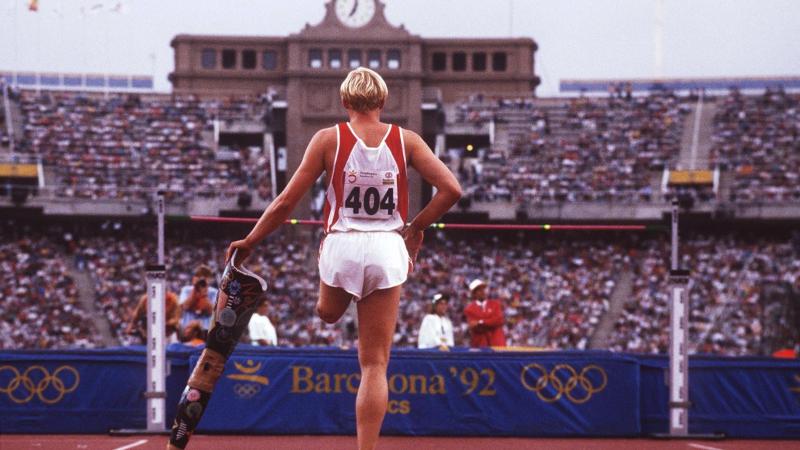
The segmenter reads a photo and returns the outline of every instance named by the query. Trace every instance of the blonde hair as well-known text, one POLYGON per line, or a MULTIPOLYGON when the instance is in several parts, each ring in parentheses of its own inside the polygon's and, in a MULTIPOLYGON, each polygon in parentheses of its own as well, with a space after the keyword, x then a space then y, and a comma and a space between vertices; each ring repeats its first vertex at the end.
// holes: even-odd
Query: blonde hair
POLYGON ((360 67, 350 71, 340 87, 340 93, 342 101, 351 109, 362 113, 368 111, 382 108, 388 94, 388 89, 386 84, 382 77, 376 72, 368 68, 360 67))

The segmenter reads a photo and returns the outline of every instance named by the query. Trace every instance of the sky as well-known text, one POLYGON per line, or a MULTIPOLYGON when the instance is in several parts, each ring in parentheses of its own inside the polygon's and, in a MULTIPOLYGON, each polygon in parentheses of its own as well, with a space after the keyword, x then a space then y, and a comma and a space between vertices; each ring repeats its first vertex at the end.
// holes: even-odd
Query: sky
MULTIPOLYGON (((540 45, 536 57, 536 72, 542 79, 538 96, 557 96, 560 79, 684 77, 800 76, 800 0, 384 0, 388 22, 397 25, 404 24, 412 33, 425 37, 531 37, 540 45), (660 28, 656 19, 660 1, 663 19, 660 28), (657 44, 656 29, 663 29, 661 45, 657 44), (658 47, 662 48, 660 59, 656 57, 658 47)), ((170 91, 167 77, 175 62, 170 40, 179 33, 284 36, 322 20, 325 0, 39 0, 39 12, 28 12, 28 0, 0 0, 0 71, 30 71, 153 75, 157 91, 170 91)))

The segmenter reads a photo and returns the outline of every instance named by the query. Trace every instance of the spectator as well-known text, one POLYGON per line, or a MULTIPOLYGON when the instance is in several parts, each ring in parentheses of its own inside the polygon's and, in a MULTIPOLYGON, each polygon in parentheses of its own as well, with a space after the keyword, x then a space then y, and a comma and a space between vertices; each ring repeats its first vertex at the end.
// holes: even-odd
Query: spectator
POLYGON ((433 296, 431 307, 433 311, 425 316, 420 327, 418 344, 418 348, 423 349, 439 347, 442 350, 446 350, 454 345, 453 326, 451 321, 446 315, 449 304, 449 296, 438 293, 433 296))
POLYGON ((506 345, 506 341, 503 326, 505 321, 502 304, 497 300, 487 300, 486 292, 487 288, 486 283, 479 279, 475 279, 470 283, 469 288, 472 300, 464 310, 471 336, 470 346, 474 348, 483 347, 502 347, 506 345))
MULTIPOLYGON (((181 317, 181 309, 178 304, 178 299, 175 293, 167 291, 165 297, 165 337, 167 343, 177 342, 179 337, 178 334, 181 317)), ((135 308, 132 313, 126 330, 126 334, 138 337, 141 343, 144 344, 147 337, 147 305, 148 297, 146 293, 141 295, 139 300, 135 308)))
POLYGON ((251 317, 248 327, 250 336, 251 344, 258 346, 277 346, 277 334, 275 328, 267 315, 269 306, 266 298, 259 301, 256 312, 251 317))
POLYGON ((196 347, 205 344, 206 334, 201 325, 199 321, 194 320, 189 322, 184 329, 183 339, 185 344, 196 347))
POLYGON ((190 322, 195 320, 199 322, 203 329, 207 331, 210 327, 213 310, 213 306, 217 296, 217 289, 209 285, 214 273, 208 266, 203 264, 197 267, 192 278, 192 284, 182 287, 180 294, 180 302, 183 312, 181 323, 184 328, 190 322))

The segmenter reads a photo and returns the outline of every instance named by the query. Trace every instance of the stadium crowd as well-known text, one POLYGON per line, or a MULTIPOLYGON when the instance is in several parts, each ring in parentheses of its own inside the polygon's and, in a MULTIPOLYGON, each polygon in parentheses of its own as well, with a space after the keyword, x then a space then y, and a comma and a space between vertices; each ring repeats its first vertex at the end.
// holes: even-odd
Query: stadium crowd
POLYGON ((54 168, 58 177, 58 194, 71 197, 128 199, 145 197, 142 188, 165 188, 170 197, 188 200, 197 197, 233 196, 244 190, 256 190, 263 196, 270 196, 268 159, 246 148, 234 148, 225 152, 215 152, 212 141, 214 121, 251 120, 258 115, 258 103, 248 99, 232 100, 199 100, 191 97, 142 96, 131 94, 110 94, 106 97, 80 93, 61 93, 22 91, 19 103, 22 113, 24 133, 18 151, 40 156, 45 165, 54 168))
MULTIPOLYGON (((448 292, 458 313, 453 317, 458 345, 468 341, 467 324, 459 312, 469 299, 466 283, 473 278, 482 277, 488 281, 490 295, 506 303, 508 345, 532 345, 556 348, 584 348, 600 317, 608 308, 608 298, 614 286, 614 274, 626 262, 618 246, 596 242, 554 242, 532 245, 517 242, 474 239, 461 241, 440 236, 429 240, 406 287, 395 342, 398 346, 415 346, 420 320, 428 310, 430 298, 437 292, 448 292)), ((277 237, 264 244, 248 263, 249 268, 264 275, 269 281, 270 316, 278 329, 279 345, 349 345, 354 336, 350 317, 341 325, 328 326, 318 318, 314 308, 318 291, 317 277, 308 275, 316 271, 316 251, 277 237)), ((78 270, 87 270, 94 282, 96 306, 109 321, 116 340, 121 344, 137 344, 140 338, 126 334, 126 328, 136 304, 145 291, 144 267, 154 257, 156 250, 151 239, 136 226, 128 230, 118 223, 106 222, 99 231, 75 238, 75 259, 78 270)), ((206 238, 175 239, 169 241, 166 258, 169 269, 168 289, 176 293, 191 282, 191 276, 197 264, 205 264, 218 274, 226 241, 206 238)))
MULTIPOLYGON (((55 169, 58 194, 71 197, 128 199, 142 197, 141 188, 165 187, 173 198, 184 199, 255 192, 263 199, 271 198, 270 162, 261 150, 238 146, 214 148, 211 137, 215 121, 262 121, 267 110, 265 100, 246 97, 224 100, 201 100, 190 96, 178 97, 127 94, 39 93, 24 90, 13 95, 22 112, 23 133, 17 151, 41 157, 44 164, 55 169)), ((492 120, 496 126, 494 144, 466 154, 446 153, 464 188, 468 201, 508 201, 522 207, 532 203, 597 201, 648 202, 657 198, 653 174, 668 166, 674 168, 687 115, 695 102, 692 95, 681 97, 667 91, 657 91, 637 97, 624 89, 615 89, 606 97, 580 97, 571 99, 491 98, 477 94, 453 107, 451 120, 480 126, 492 120)), ((772 89, 760 95, 744 95, 735 90, 718 100, 710 162, 734 173, 731 201, 800 201, 800 96, 772 89)), ((713 193, 701 191, 698 200, 714 199, 713 193)))
MULTIPOLYGON (((633 290, 612 330, 610 349, 618 351, 663 352, 667 350, 669 285, 666 247, 660 240, 528 240, 459 235, 430 233, 405 290, 394 344, 415 347, 420 322, 436 292, 449 295, 457 346, 467 344, 467 325, 461 312, 468 299, 467 283, 476 277, 488 281, 489 296, 504 303, 508 345, 585 349, 602 316, 606 313, 620 273, 633 273, 633 290)), ((37 156, 60 177, 60 195, 83 198, 141 199, 141 187, 166 186, 173 200, 235 194, 248 189, 270 198, 269 160, 261 151, 242 147, 214 149, 209 142, 215 121, 250 120, 264 113, 261 102, 251 99, 221 101, 114 94, 106 97, 75 93, 38 93, 23 91, 14 95, 22 110, 24 134, 17 148, 37 156)), ((481 126, 492 120, 498 125, 496 145, 465 154, 446 152, 470 201, 510 201, 521 207, 533 202, 652 201, 652 174, 677 159, 684 119, 692 104, 668 91, 638 97, 619 90, 604 98, 581 98, 544 102, 528 99, 506 100, 476 96, 455 107, 455 121, 481 126)), ((65 233, 61 227, 31 228, 24 233, 4 224, 0 250, 2 309, 0 348, 91 347, 102 341, 88 313, 82 308, 72 270, 86 271, 93 282, 95 306, 110 322, 114 340, 124 345, 140 339, 125 333, 132 311, 145 290, 144 265, 155 257, 151 230, 111 221, 92 231, 65 233)), ((691 352, 723 354, 757 354, 765 337, 764 284, 783 283, 800 293, 800 246, 784 240, 728 235, 687 238, 683 243, 683 265, 693 270, 691 289, 691 352)), ((761 96, 745 96, 735 91, 717 101, 711 162, 735 173, 731 201, 800 201, 800 96, 770 89, 761 96)), ((353 317, 330 327, 317 318, 314 307, 317 295, 316 251, 286 231, 261 246, 248 265, 269 280, 270 317, 278 329, 278 345, 350 345, 356 336, 353 317)), ((226 239, 186 235, 170 236, 167 251, 169 289, 176 293, 190 284, 196 267, 204 263, 218 274, 226 239)))
POLYGON ((506 100, 487 101, 480 96, 458 106, 456 118, 472 122, 492 119, 497 123, 496 142, 492 148, 478 150, 476 162, 463 157, 459 165, 460 180, 469 198, 476 201, 505 200, 524 205, 531 202, 576 201, 650 201, 652 197, 652 175, 677 158, 685 117, 692 107, 671 92, 655 92, 647 96, 611 95, 605 98, 582 97, 554 103, 535 103, 531 100, 510 101, 506 100), (501 129, 506 133, 506 139, 500 139, 501 129))
MULTIPOLYGON (((136 231, 112 230, 105 235, 89 237, 81 240, 82 255, 94 280, 97 305, 105 312, 120 343, 137 343, 139 338, 125 334, 131 312, 145 290, 145 267, 148 261, 152 262, 156 251, 153 241, 142 237, 143 233, 136 231)), ((331 330, 313 331, 323 323, 315 317, 314 303, 318 287, 315 279, 309 277, 308 256, 293 244, 285 245, 276 238, 260 248, 260 252, 248 262, 248 267, 266 277, 270 284, 270 312, 280 319, 279 345, 334 345, 331 330)), ((191 279, 196 267, 202 264, 206 265, 215 273, 220 273, 225 241, 206 238, 186 240, 177 238, 170 241, 165 257, 168 268, 168 290, 178 294, 183 286, 191 286, 191 279)))
POLYGON ((787 93, 780 89, 767 90, 761 95, 745 95, 735 90, 717 102, 718 108, 714 121, 713 145, 711 152, 712 163, 735 173, 734 185, 731 189, 731 200, 735 202, 800 202, 800 95, 787 93))
MULTIPOLYGON (((689 267, 692 271, 689 290, 690 352, 735 355, 757 354, 762 341, 765 326, 762 296, 765 283, 784 283, 800 293, 800 248, 791 241, 761 238, 721 237, 706 236, 683 242, 681 267, 689 267)), ((632 266, 635 275, 633 292, 616 324, 609 348, 615 351, 654 353, 667 353, 669 338, 669 311, 670 295, 668 248, 664 242, 649 241, 637 250, 636 258, 640 263, 632 266)))
POLYGON ((610 296, 615 284, 615 273, 628 264, 620 246, 600 241, 562 241, 532 242, 469 238, 465 240, 451 239, 441 233, 436 239, 429 238, 424 246, 414 272, 405 286, 404 301, 401 305, 399 325, 395 339, 395 345, 416 345, 419 323, 429 305, 426 301, 439 292, 449 296, 452 309, 457 311, 452 317, 457 346, 468 343, 467 324, 460 311, 469 301, 468 283, 476 277, 488 281, 488 297, 501 300, 505 306, 507 344, 514 346, 533 346, 555 348, 587 348, 588 340, 603 313, 608 310, 610 296))
POLYGON ((69 236, 56 233, 43 235, 31 230, 23 234, 1 227, 4 237, 0 244, 0 339, 0 349, 14 349, 19 348, 42 349, 58 347, 95 347, 99 341, 93 322, 95 318, 82 307, 75 282, 68 274, 67 265, 69 260, 66 255, 69 236))
MULTIPOLYGON (((429 310, 434 293, 449 295, 456 345, 466 345, 469 338, 462 310, 469 300, 468 282, 476 277, 488 281, 489 297, 504 304, 508 345, 568 349, 585 349, 601 318, 607 311, 620 274, 629 270, 633 275, 633 289, 613 329, 609 348, 616 351, 665 353, 668 336, 668 248, 659 240, 528 240, 521 237, 488 238, 472 235, 453 236, 438 231, 428 236, 415 268, 405 287, 394 343, 398 346, 415 347, 421 319, 429 310)), ((81 307, 70 267, 88 273, 94 284, 96 308, 110 323, 115 343, 138 344, 141 338, 125 333, 133 311, 145 289, 144 266, 155 258, 155 247, 148 231, 135 225, 107 222, 95 230, 67 234, 61 228, 29 233, 27 238, 5 239, 0 247, 0 266, 3 270, 2 336, 0 344, 6 348, 91 347, 103 342, 88 312, 81 307)), ((693 269, 691 292, 691 352, 720 354, 758 354, 765 326, 764 319, 763 284, 768 282, 783 283, 800 293, 800 246, 788 240, 746 238, 729 235, 692 238, 683 243, 683 264, 693 269)), ((262 245, 247 265, 269 281, 269 317, 277 328, 279 346, 349 346, 357 336, 353 317, 347 315, 340 324, 326 325, 314 312, 317 296, 316 247, 302 244, 308 237, 298 238, 285 230, 262 245)), ((227 239, 173 235, 167 240, 168 290, 177 293, 191 284, 195 267, 203 263, 218 274, 227 239)), ((189 339, 182 329, 178 340, 189 339)))

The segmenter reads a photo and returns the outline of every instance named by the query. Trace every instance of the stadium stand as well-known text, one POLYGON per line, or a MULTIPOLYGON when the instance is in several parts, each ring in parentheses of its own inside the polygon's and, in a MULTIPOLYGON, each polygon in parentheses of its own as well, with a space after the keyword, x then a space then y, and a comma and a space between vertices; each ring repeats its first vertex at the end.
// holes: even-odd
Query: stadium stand
POLYGON ((507 139, 498 139, 493 148, 480 150, 476 162, 458 161, 460 179, 469 198, 480 201, 506 200, 522 204, 541 202, 600 201, 650 202, 653 194, 652 171, 660 171, 677 157, 684 120, 690 106, 670 92, 656 92, 647 96, 611 95, 606 98, 591 98, 585 97, 547 103, 534 100, 501 100, 487 101, 479 96, 457 107, 456 119, 472 123, 494 120, 499 130, 506 129, 507 139))
POLYGON ((269 161, 246 148, 234 148, 224 154, 215 151, 210 136, 215 120, 230 121, 259 117, 260 103, 245 99, 225 101, 130 94, 113 94, 106 97, 84 93, 63 93, 23 91, 20 99, 24 128, 20 151, 40 156, 45 165, 54 168, 58 181, 54 183, 60 196, 82 198, 144 198, 143 189, 165 188, 170 197, 185 200, 195 197, 233 196, 245 190, 257 190, 263 196, 270 196, 269 161))
POLYGON ((768 89, 763 94, 747 96, 736 90, 719 100, 713 137, 712 160, 722 168, 734 172, 735 177, 730 200, 740 203, 753 202, 800 202, 800 95, 787 93, 781 89, 768 89))
MULTIPOLYGON (((94 280, 96 289, 96 303, 106 313, 118 340, 122 343, 137 343, 137 338, 125 335, 124 330, 131 313, 139 298, 145 291, 144 269, 150 255, 155 254, 154 241, 142 237, 141 229, 111 226, 101 235, 88 236, 81 240, 81 253, 94 280)), ((266 276, 270 283, 271 314, 277 316, 281 327, 280 345, 334 345, 330 332, 314 333, 310 331, 323 323, 316 317, 314 308, 318 287, 315 280, 308 277, 310 269, 308 262, 317 259, 297 250, 297 244, 284 245, 276 239, 265 245, 248 265, 253 270, 266 276)), ((182 286, 191 284, 191 275, 198 264, 206 264, 217 274, 220 269, 220 263, 225 257, 220 252, 225 249, 226 241, 203 238, 170 241, 166 258, 169 269, 168 289, 178 294, 182 286)))
MULTIPOLYGON (((769 327, 792 327, 782 315, 776 323, 764 324, 767 304, 763 298, 769 283, 785 284, 800 293, 800 247, 786 239, 745 237, 734 235, 700 237, 684 242, 682 267, 692 267, 693 275, 690 290, 690 351, 694 353, 737 355, 750 355, 759 353, 765 331, 769 327)), ((615 327, 610 349, 616 351, 655 353, 667 353, 669 339, 669 289, 667 247, 663 242, 650 241, 645 243, 636 258, 639 263, 632 266, 635 271, 634 291, 615 327)))
POLYGON ((502 239, 484 239, 466 236, 462 239, 452 239, 442 233, 435 239, 428 238, 414 272, 405 288, 405 300, 401 305, 401 318, 395 341, 396 345, 415 345, 420 321, 428 306, 426 301, 439 291, 450 295, 456 342, 468 343, 467 325, 460 311, 470 301, 466 286, 473 278, 486 279, 490 286, 490 297, 500 299, 505 305, 506 328, 508 345, 556 348, 587 348, 588 341, 600 317, 608 308, 608 300, 614 285, 614 275, 628 263, 621 246, 601 241, 556 241, 543 242, 502 239))
MULTIPOLYGON (((396 347, 415 347, 420 322, 434 293, 443 292, 451 296, 451 312, 457 345, 466 345, 468 337, 462 311, 469 298, 466 285, 472 278, 485 278, 490 284, 490 296, 504 302, 508 345, 560 349, 586 349, 600 319, 609 312, 609 302, 621 272, 633 272, 633 290, 612 332, 610 350, 644 353, 666 352, 668 307, 667 248, 662 240, 648 238, 638 241, 619 236, 602 239, 536 239, 510 235, 488 238, 479 234, 432 232, 427 238, 414 272, 405 287, 395 339, 396 347)), ((29 277, 15 282, 10 275, 4 284, 6 318, 4 348, 25 348, 95 346, 100 340, 77 300, 73 282, 64 274, 70 259, 78 270, 86 270, 94 280, 95 305, 111 323, 115 342, 127 344, 140 342, 124 332, 128 319, 144 289, 144 266, 155 253, 152 229, 135 224, 108 221, 66 234, 63 227, 24 227, 29 239, 4 239, 1 258, 5 274, 22 273, 29 277), (32 331, 39 341, 13 338, 25 332, 15 329, 32 331), (22 288, 50 280, 43 292, 22 288), (39 305, 31 311, 21 309, 28 304, 39 305), (58 319, 42 325, 44 316, 58 319)), ((790 316, 779 306, 775 320, 766 318, 768 288, 772 285, 784 285, 791 296, 800 293, 800 247, 796 240, 780 238, 762 239, 728 233, 693 238, 684 242, 684 264, 693 268, 691 331, 692 352, 732 355, 761 353, 767 327, 792 337, 790 316)), ((357 336, 351 317, 334 326, 324 324, 316 315, 317 284, 315 247, 299 244, 309 239, 286 230, 260 247, 248 266, 269 280, 270 313, 282 346, 351 345, 357 336)), ((221 237, 200 236, 185 230, 171 233, 167 244, 168 284, 173 293, 189 283, 195 267, 202 262, 218 272, 227 240, 221 237)))
MULTIPOLYGON (((665 247, 656 240, 522 240, 431 232, 404 297, 394 344, 414 347, 420 319, 428 307, 428 299, 436 292, 450 293, 457 342, 466 342, 466 326, 459 311, 466 300, 466 281, 478 277, 490 280, 493 295, 505 303, 509 345, 570 349, 586 349, 600 319, 609 313, 609 302, 621 272, 633 273, 633 291, 613 327, 609 349, 649 353, 666 351, 668 285, 665 247)), ((55 184, 60 195, 77 199, 143 197, 141 189, 167 184, 170 202, 256 190, 263 198, 270 198, 270 161, 264 153, 244 148, 214 148, 210 138, 216 121, 232 123, 262 119, 265 105, 257 98, 241 98, 224 101, 154 95, 33 92, 24 90, 13 95, 21 110, 24 135, 19 144, 24 155, 37 156, 61 181, 55 184)), ((453 121, 480 129, 493 121, 498 133, 495 144, 464 157, 449 151, 445 156, 473 200, 510 201, 520 204, 587 201, 652 202, 657 197, 653 180, 676 160, 691 100, 663 90, 635 96, 618 89, 607 96, 564 99, 488 99, 478 95, 451 107, 453 121)), ((102 227, 72 233, 75 244, 64 243, 62 228, 34 228, 27 240, 10 233, 2 239, 4 267, 23 267, 29 281, 6 281, 3 328, 41 329, 39 341, 3 339, 4 348, 92 346, 101 341, 87 322, 66 267, 73 261, 92 278, 96 306, 110 321, 114 339, 122 345, 136 341, 123 333, 130 313, 144 290, 144 265, 155 252, 151 229, 109 220, 102 227), (42 311, 20 315, 20 297, 59 313, 58 320, 42 325, 42 311), (19 289, 49 277, 58 280, 37 291, 19 289), (61 339, 65 329, 80 330, 70 339, 61 339), (56 305, 41 300, 56 297, 68 299, 56 305)), ((692 351, 719 354, 755 354, 764 349, 769 283, 776 282, 800 293, 799 251, 793 241, 715 234, 684 241, 685 265, 695 271, 692 287, 692 351)), ((730 198, 734 204, 752 201, 800 201, 798 96, 776 89, 753 96, 734 91, 714 101, 717 105, 711 162, 734 175, 730 198)), ((271 280, 272 311, 282 346, 347 345, 356 337, 354 323, 327 327, 313 312, 316 298, 316 253, 287 234, 270 241, 250 265, 271 280)), ((170 289, 175 292, 187 284, 195 266, 203 262, 217 272, 227 240, 188 233, 170 236, 167 254, 170 289)), ((672 171, 666 200, 682 193, 682 178, 699 175, 672 171)), ((687 188, 701 202, 716 198, 707 183, 687 188)), ((780 315, 769 323, 775 329, 792 328, 780 315)))
MULTIPOLYGON (((443 157, 459 176, 469 200, 481 202, 509 201, 524 209, 526 205, 568 202, 607 202, 646 203, 688 195, 701 203, 718 200, 710 185, 670 185, 662 196, 660 178, 663 168, 675 168, 688 115, 697 95, 678 96, 666 90, 636 96, 619 88, 602 97, 580 97, 569 99, 497 99, 476 95, 449 108, 451 123, 481 127, 492 121, 496 127, 495 143, 471 153, 447 152, 443 157)), ((262 200, 271 197, 270 160, 262 150, 236 146, 215 148, 211 138, 215 122, 262 121, 265 111, 261 99, 245 97, 223 101, 153 95, 44 92, 22 91, 18 96, 25 131, 18 150, 39 157, 57 176, 46 183, 61 196, 84 198, 143 198, 142 190, 165 185, 172 198, 232 197, 243 191, 256 192, 262 200)), ((735 90, 725 97, 705 100, 717 104, 710 164, 730 179, 727 202, 797 202, 800 198, 800 178, 798 96, 774 88, 758 95, 745 95, 735 90)))
POLYGON ((2 301, 2 313, 0 317, 0 349, 14 349, 18 348, 39 349, 75 347, 94 347, 100 341, 93 324, 94 317, 81 306, 74 281, 68 274, 68 251, 74 251, 70 234, 53 229, 44 234, 33 228, 16 229, 12 226, 2 226, 3 239, 0 243, 0 297, 2 301))

